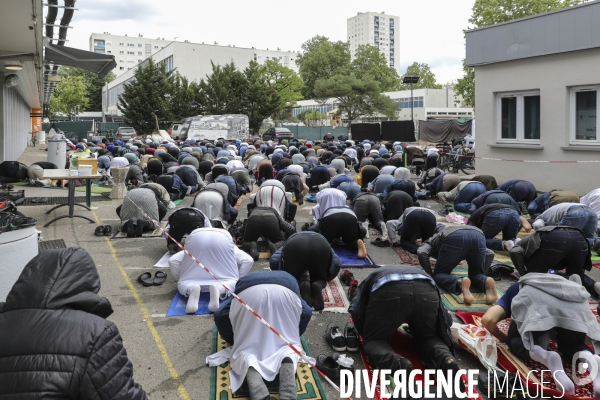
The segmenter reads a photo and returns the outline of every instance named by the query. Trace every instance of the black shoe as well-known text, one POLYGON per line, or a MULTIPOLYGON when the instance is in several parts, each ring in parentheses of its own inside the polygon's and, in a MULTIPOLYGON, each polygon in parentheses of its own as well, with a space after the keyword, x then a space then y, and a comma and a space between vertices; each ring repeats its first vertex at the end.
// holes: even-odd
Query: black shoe
POLYGON ((301 298, 306 302, 309 307, 312 307, 313 301, 312 297, 311 296, 311 285, 309 281, 305 280, 302 280, 300 284, 300 288, 301 298))
POLYGON ((276 254, 274 253, 278 250, 277 249, 276 245, 269 241, 268 240, 268 245, 271 255, 276 254))
POLYGON ((345 329, 344 335, 346 341, 347 351, 354 352, 358 351, 360 342, 359 335, 357 330, 353 324, 347 323, 345 329))
POLYGON ((334 351, 346 351, 346 340, 343 333, 338 326, 331 322, 327 327, 325 335, 327 343, 332 347, 334 351))
POLYGON ((135 236, 138 237, 142 237, 143 234, 144 224, 142 221, 138 221, 136 225, 135 226, 135 236))
POLYGON ((449 214, 449 210, 445 209, 438 211, 438 214, 445 217, 446 216, 449 214))
POLYGON ((130 238, 135 236, 135 225, 133 221, 132 220, 128 220, 126 224, 126 231, 127 237, 129 237, 130 238))
POLYGON ((327 356, 322 354, 317 357, 316 363, 316 367, 335 383, 335 382, 339 382, 340 374, 340 367, 338 363, 331 356, 327 356))
POLYGON ((104 236, 104 227, 102 226, 97 226, 95 229, 95 235, 98 236, 104 236))
POLYGON ((372 244, 379 247, 389 247, 390 245, 389 241, 387 240, 382 240, 381 237, 376 237, 371 240, 371 244, 372 244))
POLYGON ((302 194, 296 196, 297 198, 297 200, 299 205, 303 205, 304 203, 304 195, 302 194))
POLYGON ((317 311, 322 311, 324 308, 324 301, 322 293, 323 285, 319 282, 313 282, 311 285, 311 296, 313 300, 313 308, 317 311))
POLYGON ((258 247, 256 242, 244 242, 242 246, 242 250, 244 251, 252 257, 254 261, 258 261, 259 257, 258 251, 258 247))

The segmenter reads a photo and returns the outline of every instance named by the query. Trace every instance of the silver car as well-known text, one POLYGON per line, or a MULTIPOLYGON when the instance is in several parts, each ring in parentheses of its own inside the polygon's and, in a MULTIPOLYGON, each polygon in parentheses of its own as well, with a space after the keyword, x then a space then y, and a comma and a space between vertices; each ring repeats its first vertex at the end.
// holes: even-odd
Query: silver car
POLYGON ((119 127, 116 132, 116 137, 124 141, 127 141, 133 138, 137 137, 137 135, 134 128, 130 127, 119 127))

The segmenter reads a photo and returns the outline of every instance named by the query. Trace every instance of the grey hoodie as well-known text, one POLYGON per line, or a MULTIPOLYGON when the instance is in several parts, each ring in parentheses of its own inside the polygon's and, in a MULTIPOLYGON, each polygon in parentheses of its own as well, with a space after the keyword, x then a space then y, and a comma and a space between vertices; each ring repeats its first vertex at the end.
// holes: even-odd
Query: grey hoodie
POLYGON ((572 331, 586 333, 594 345, 595 354, 600 353, 600 326, 591 310, 588 302, 589 294, 583 286, 553 274, 537 273, 529 273, 519 280, 520 288, 519 292, 512 301, 511 312, 514 321, 523 340, 524 347, 528 350, 532 350, 534 345, 532 332, 539 331, 547 331, 556 327, 561 327, 572 331))

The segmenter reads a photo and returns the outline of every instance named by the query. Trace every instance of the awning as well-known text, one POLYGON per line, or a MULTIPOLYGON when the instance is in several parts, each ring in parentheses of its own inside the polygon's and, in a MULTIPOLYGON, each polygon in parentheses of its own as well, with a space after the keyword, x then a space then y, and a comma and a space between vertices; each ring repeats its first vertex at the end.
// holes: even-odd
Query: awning
POLYGON ((55 45, 47 43, 45 47, 45 60, 59 65, 76 67, 96 73, 102 78, 110 71, 117 66, 114 55, 106 55, 64 46, 55 45))

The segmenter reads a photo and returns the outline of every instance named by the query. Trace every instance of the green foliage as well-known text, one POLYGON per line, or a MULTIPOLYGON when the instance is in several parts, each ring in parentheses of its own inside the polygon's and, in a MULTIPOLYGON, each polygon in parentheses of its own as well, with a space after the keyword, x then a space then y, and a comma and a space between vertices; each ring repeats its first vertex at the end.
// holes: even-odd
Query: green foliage
MULTIPOLYGON (((427 63, 421 63, 415 62, 407 68, 406 74, 402 75, 402 79, 406 76, 419 76, 420 78, 418 83, 413 85, 413 89, 429 88, 434 89, 441 89, 442 85, 437 83, 435 75, 431 70, 427 63)), ((401 90, 405 90, 410 89, 410 84, 401 84, 401 90)))
POLYGON ((310 121, 316 121, 327 118, 327 113, 323 113, 317 110, 305 110, 297 115, 298 120, 303 121, 309 120, 310 121))
POLYGON ((263 121, 281 109, 283 105, 281 98, 278 92, 274 87, 270 87, 268 77, 266 73, 266 67, 255 62, 251 62, 249 66, 244 71, 245 82, 244 95, 242 98, 242 114, 248 115, 249 119, 249 127, 258 132, 263 121))
POLYGON ((379 85, 382 92, 386 92, 399 90, 401 86, 401 80, 396 70, 390 67, 385 57, 376 46, 368 45, 360 45, 357 49, 354 60, 352 62, 352 74, 359 79, 374 79, 379 85))
POLYGON ((61 81, 55 86, 54 93, 49 103, 50 114, 53 118, 58 113, 68 115, 71 121, 76 114, 75 110, 78 105, 79 107, 79 111, 85 111, 88 105, 87 88, 84 78, 81 76, 76 76, 69 75, 62 77, 61 81))
POLYGON ((167 71, 164 63, 155 64, 151 57, 145 65, 141 65, 136 69, 133 80, 124 84, 124 91, 119 97, 118 107, 127 123, 136 129, 137 133, 144 135, 150 134, 156 129, 155 114, 159 121, 173 121, 173 115, 171 102, 176 94, 175 76, 173 71, 167 71))
POLYGON ((299 75, 291 69, 281 65, 275 60, 269 59, 264 64, 264 74, 265 74, 268 87, 274 89, 278 94, 282 103, 282 107, 295 105, 294 104, 302 98, 301 90, 302 88, 302 81, 299 75))
POLYGON ((244 74, 237 70, 234 63, 229 63, 224 66, 216 65, 212 63, 212 74, 201 81, 199 85, 201 93, 201 103, 206 113, 211 115, 230 114, 234 114, 239 113, 242 108, 242 99, 246 87, 244 74))
POLYGON ((463 70, 464 74, 462 78, 459 78, 454 86, 455 94, 455 103, 457 103, 458 96, 462 96, 463 102, 466 106, 475 107, 475 72, 474 68, 468 67, 465 60, 463 58, 463 70))
MULTIPOLYGON (((477 28, 510 21, 530 16, 553 11, 572 6, 585 2, 585 0, 475 0, 472 10, 472 14, 469 23, 473 25, 472 28, 477 28)), ((463 67, 464 75, 458 82, 455 88, 455 96, 462 96, 466 105, 474 106, 475 102, 475 73, 473 68, 467 67, 463 59, 463 67)))
POLYGON ((173 121, 179 121, 186 118, 198 115, 203 111, 199 85, 195 82, 189 82, 187 78, 176 74, 174 81, 174 87, 173 94, 171 98, 171 109, 173 121))
POLYGON ((326 79, 338 74, 349 74, 351 67, 350 63, 351 57, 349 47, 349 43, 340 41, 332 42, 326 37, 322 36, 316 36, 301 45, 303 53, 295 60, 299 68, 299 73, 304 85, 302 89, 302 94, 306 99, 315 98, 315 84, 320 79, 326 79))
POLYGON ((115 79, 114 73, 110 72, 103 78, 101 78, 95 73, 74 67, 60 67, 59 74, 63 79, 67 77, 82 77, 86 88, 86 95, 88 102, 88 106, 86 107, 86 111, 95 111, 99 112, 102 111, 102 89, 105 85, 107 83, 115 79))
POLYGON ((472 15, 468 22, 476 28, 480 28, 486 26, 510 21, 530 16, 553 11, 579 4, 586 0, 476 0, 472 9, 472 15))
POLYGON ((315 98, 322 100, 326 100, 333 97, 338 104, 339 111, 345 113, 350 121, 363 116, 369 116, 378 113, 382 114, 391 119, 395 119, 398 108, 396 103, 387 96, 380 94, 381 90, 378 83, 371 79, 360 79, 352 75, 345 75, 339 74, 327 79, 322 79, 316 82, 315 89, 315 98))

